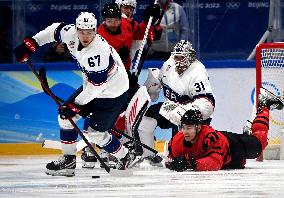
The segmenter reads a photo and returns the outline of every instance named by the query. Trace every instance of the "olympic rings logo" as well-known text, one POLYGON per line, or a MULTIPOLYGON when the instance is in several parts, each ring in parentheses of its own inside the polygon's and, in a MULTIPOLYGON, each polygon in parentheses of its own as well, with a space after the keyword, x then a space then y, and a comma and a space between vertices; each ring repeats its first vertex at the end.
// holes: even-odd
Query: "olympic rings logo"
POLYGON ((28 3, 27 8, 30 12, 36 12, 41 10, 41 5, 39 4, 29 4, 28 3))
POLYGON ((230 9, 238 9, 240 6, 240 2, 227 2, 226 5, 227 8, 230 9))

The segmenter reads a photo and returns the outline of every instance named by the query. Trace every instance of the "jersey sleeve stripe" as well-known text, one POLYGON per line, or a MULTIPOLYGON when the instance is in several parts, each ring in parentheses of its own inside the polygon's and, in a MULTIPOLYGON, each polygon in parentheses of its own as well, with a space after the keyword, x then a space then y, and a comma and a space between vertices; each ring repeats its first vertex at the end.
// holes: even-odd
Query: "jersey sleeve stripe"
POLYGON ((61 23, 56 29, 54 33, 54 37, 55 41, 59 42, 63 42, 62 41, 61 37, 60 32, 65 25, 64 23, 61 23))
POLYGON ((88 81, 94 85, 97 86, 99 86, 107 82, 108 75, 110 71, 114 68, 115 63, 113 58, 110 54, 109 59, 109 64, 107 68, 106 69, 94 72, 95 71, 90 72, 90 71, 86 73, 88 78, 88 81))

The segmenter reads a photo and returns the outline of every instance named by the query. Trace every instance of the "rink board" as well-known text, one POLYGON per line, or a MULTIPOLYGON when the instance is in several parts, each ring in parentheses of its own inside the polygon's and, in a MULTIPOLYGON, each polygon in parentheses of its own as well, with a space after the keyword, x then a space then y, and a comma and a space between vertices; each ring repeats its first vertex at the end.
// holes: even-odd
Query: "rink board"
MULTIPOLYGON (((42 144, 40 143, 1 143, 0 146, 0 156, 4 156, 19 155, 42 155, 57 154, 61 154, 61 151, 56 149, 52 149, 42 148, 42 144)), ((156 141, 155 144, 155 149, 159 152, 163 152, 164 150, 164 141, 156 141)))

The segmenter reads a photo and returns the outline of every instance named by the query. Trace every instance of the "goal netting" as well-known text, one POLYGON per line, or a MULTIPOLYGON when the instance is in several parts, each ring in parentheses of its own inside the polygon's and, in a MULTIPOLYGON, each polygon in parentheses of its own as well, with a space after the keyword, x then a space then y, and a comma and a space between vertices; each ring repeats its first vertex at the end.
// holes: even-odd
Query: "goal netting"
MULTIPOLYGON (((284 88, 284 43, 264 43, 257 46, 256 51, 256 96, 258 96, 261 86, 267 89, 276 95, 283 98, 284 88)), ((284 130, 284 110, 271 110, 270 115, 270 120, 269 139, 269 143, 268 148, 264 154, 265 159, 280 159, 280 148, 282 136, 280 132, 284 130)))

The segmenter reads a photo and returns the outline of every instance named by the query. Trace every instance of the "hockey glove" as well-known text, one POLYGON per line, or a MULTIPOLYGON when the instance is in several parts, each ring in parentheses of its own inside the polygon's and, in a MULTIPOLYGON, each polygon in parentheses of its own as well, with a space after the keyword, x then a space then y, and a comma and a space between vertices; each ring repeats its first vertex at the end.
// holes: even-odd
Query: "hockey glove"
POLYGON ((174 124, 178 126, 181 124, 181 119, 183 115, 184 115, 187 110, 183 105, 179 104, 175 109, 169 112, 169 121, 174 124))
POLYGON ((172 161, 166 162, 165 167, 171 170, 173 170, 179 172, 180 172, 184 171, 188 169, 192 169, 195 170, 196 168, 196 163, 194 158, 192 157, 188 160, 184 157, 176 157, 178 158, 174 158, 172 161))
POLYGON ((127 71, 128 76, 129 80, 129 86, 131 87, 135 87, 138 83, 138 77, 134 74, 136 73, 132 73, 129 71, 127 71))
POLYGON ((36 53, 35 52, 38 48, 38 44, 34 39, 30 37, 26 37, 23 42, 24 43, 18 46, 14 49, 14 53, 18 62, 24 62, 28 60, 32 53, 36 53))
POLYGON ((148 5, 145 10, 143 14, 143 19, 144 21, 148 21, 151 15, 153 18, 152 25, 153 25, 159 20, 160 16, 160 8, 159 4, 154 4, 152 3, 148 5))
POLYGON ((73 103, 68 103, 64 105, 62 105, 59 109, 59 114, 61 119, 65 119, 74 117, 77 113, 78 115, 80 111, 79 105, 77 105, 73 103))
POLYGON ((155 34, 154 38, 155 42, 157 40, 159 40, 161 39, 162 31, 163 33, 163 28, 160 26, 155 26, 154 29, 154 36, 155 34))

